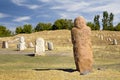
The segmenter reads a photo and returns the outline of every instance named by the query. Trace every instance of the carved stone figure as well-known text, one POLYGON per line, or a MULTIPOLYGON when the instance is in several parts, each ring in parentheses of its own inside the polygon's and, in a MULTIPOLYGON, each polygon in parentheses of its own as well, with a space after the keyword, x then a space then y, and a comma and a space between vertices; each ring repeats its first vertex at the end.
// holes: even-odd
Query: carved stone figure
POLYGON ((71 31, 71 35, 73 46, 73 50, 76 67, 76 70, 80 72, 81 76, 82 75, 86 74, 92 71, 93 59, 92 49, 91 38, 91 30, 86 24, 86 23, 85 19, 81 16, 79 17, 77 17, 74 21, 74 26, 71 31))

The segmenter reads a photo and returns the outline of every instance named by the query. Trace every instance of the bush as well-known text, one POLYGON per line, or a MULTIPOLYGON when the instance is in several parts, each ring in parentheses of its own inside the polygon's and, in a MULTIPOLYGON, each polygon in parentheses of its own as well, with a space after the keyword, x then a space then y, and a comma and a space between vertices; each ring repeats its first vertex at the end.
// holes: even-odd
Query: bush
POLYGON ((38 23, 36 27, 35 26, 35 31, 40 31, 47 30, 51 30, 52 24, 50 23, 40 23, 42 22, 38 23))
POLYGON ((11 31, 4 26, 0 25, 0 37, 4 37, 11 36, 11 31))
POLYGON ((33 29, 32 31, 32 25, 28 24, 26 24, 22 27, 20 26, 15 28, 17 29, 15 30, 16 34, 25 33, 32 33, 33 29))

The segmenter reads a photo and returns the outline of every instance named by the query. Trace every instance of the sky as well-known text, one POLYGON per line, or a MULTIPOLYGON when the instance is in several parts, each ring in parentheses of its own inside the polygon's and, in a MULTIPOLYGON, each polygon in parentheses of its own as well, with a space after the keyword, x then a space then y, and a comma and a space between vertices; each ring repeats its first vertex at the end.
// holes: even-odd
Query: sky
POLYGON ((57 19, 62 19, 60 18, 66 19, 70 19, 74 20, 77 16, 83 16, 86 20, 88 22, 93 22, 94 16, 96 15, 100 15, 100 22, 102 18, 103 11, 108 11, 108 13, 111 13, 111 11, 114 15, 114 25, 115 25, 120 22, 120 0, 0 0, 0 25, 4 25, 5 26, 9 29, 14 31, 18 26, 23 26, 25 24, 30 24, 34 27, 40 22, 50 23, 54 23, 57 19))

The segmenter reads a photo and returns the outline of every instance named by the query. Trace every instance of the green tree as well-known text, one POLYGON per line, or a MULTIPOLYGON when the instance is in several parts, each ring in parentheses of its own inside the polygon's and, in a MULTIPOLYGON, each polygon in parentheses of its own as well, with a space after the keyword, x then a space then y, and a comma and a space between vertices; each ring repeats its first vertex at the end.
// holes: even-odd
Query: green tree
POLYGON ((87 26, 88 26, 92 29, 90 30, 95 30, 94 23, 90 22, 87 22, 87 26))
POLYGON ((40 31, 47 30, 51 30, 52 26, 52 24, 50 23, 45 23, 39 22, 35 28, 35 31, 40 31))
POLYGON ((67 22, 68 29, 71 30, 73 28, 74 24, 72 21, 72 19, 69 19, 65 22, 67 22))
POLYGON ((113 13, 110 13, 110 16, 107 11, 104 11, 103 14, 102 24, 103 22, 102 26, 103 24, 103 30, 114 30, 113 23, 114 17, 113 13))
POLYGON ((52 27, 53 30, 62 29, 72 29, 73 25, 73 23, 71 19, 59 19, 55 21, 52 27))
POLYGON ((94 18, 94 30, 100 30, 100 25, 99 20, 100 16, 98 15, 97 14, 94 18))
POLYGON ((15 28, 17 29, 15 30, 16 34, 24 33, 23 32, 23 28, 20 26, 15 28))
POLYGON ((39 22, 35 28, 35 31, 40 31, 47 30, 51 30, 52 24, 50 23, 45 23, 39 22))
POLYGON ((25 24, 23 27, 23 33, 32 33, 32 25, 28 24, 25 24))
POLYGON ((115 26, 114 30, 116 31, 120 31, 120 23, 119 23, 115 26))
POLYGON ((114 16, 111 12, 109 16, 108 26, 108 30, 113 30, 114 29, 113 24, 113 22, 114 16))
POLYGON ((103 30, 108 30, 108 12, 106 11, 103 12, 103 17, 102 22, 103 24, 102 23, 103 27, 103 30))
POLYGON ((52 29, 54 30, 61 29, 65 28, 65 24, 64 19, 59 19, 55 21, 53 26, 52 29))
POLYGON ((0 25, 0 37, 12 36, 11 35, 11 31, 4 26, 0 25))

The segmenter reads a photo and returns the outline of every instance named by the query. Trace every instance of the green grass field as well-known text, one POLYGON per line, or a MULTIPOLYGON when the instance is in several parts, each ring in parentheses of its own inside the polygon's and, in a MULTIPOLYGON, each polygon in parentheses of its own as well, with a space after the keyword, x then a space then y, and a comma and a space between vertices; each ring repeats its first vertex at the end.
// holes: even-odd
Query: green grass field
MULTIPOLYGON (((35 50, 33 49, 28 49, 24 51, 16 51, 15 44, 11 44, 9 49, 1 49, 0 47, 0 80, 120 80, 120 35, 119 37, 120 32, 116 32, 98 31, 93 31, 92 34, 93 51, 94 59, 93 72, 89 74, 85 75, 80 75, 80 73, 76 71, 75 72, 75 67, 73 55, 72 50, 72 45, 70 39, 70 31, 64 31, 66 30, 62 31, 52 31, 46 32, 48 31, 36 33, 34 33, 38 36, 31 36, 35 34, 30 34, 31 37, 29 37, 29 34, 26 34, 25 36, 27 40, 25 41, 33 41, 39 36, 38 34, 42 35, 43 39, 44 37, 46 41, 47 40, 53 41, 55 47, 53 51, 46 51, 47 55, 45 56, 38 56, 34 57, 26 54, 27 53, 31 53, 35 50), (109 36, 117 39, 118 41, 118 45, 111 45, 111 42, 106 41, 106 39, 102 40, 95 36, 97 34, 104 34, 104 36, 105 38, 110 37, 109 36), (68 33, 65 36, 64 35, 63 37, 64 33, 68 33), (55 34, 55 36, 51 36, 54 34, 55 34)), ((0 41, 8 39, 9 40, 14 40, 16 36, 14 37, 0 39, 0 41)))
MULTIPOLYGON (((120 53, 118 52, 117 51, 119 47, 119 45, 118 47, 117 45, 115 50, 113 50, 111 49, 116 46, 105 46, 103 46, 99 47, 99 48, 95 46, 94 49, 94 59, 93 72, 87 75, 82 76, 82 75, 79 74, 79 72, 73 70, 75 70, 74 60, 71 54, 66 56, 62 55, 61 57, 60 53, 58 55, 57 53, 54 54, 54 51, 53 52, 54 55, 51 55, 50 54, 45 56, 37 56, 35 57, 24 54, 0 54, 0 80, 120 80, 120 53), (106 50, 106 52, 104 51, 102 50, 106 50), (112 50, 109 52, 107 51, 112 50), (100 70, 97 69, 100 68, 100 70)), ((50 52, 48 51, 47 53, 52 53, 52 51, 50 52)), ((65 53, 68 54, 70 54, 69 53, 65 53)), ((69 52, 72 53, 71 51, 69 52)), ((62 51, 61 53, 62 54, 62 51)))

